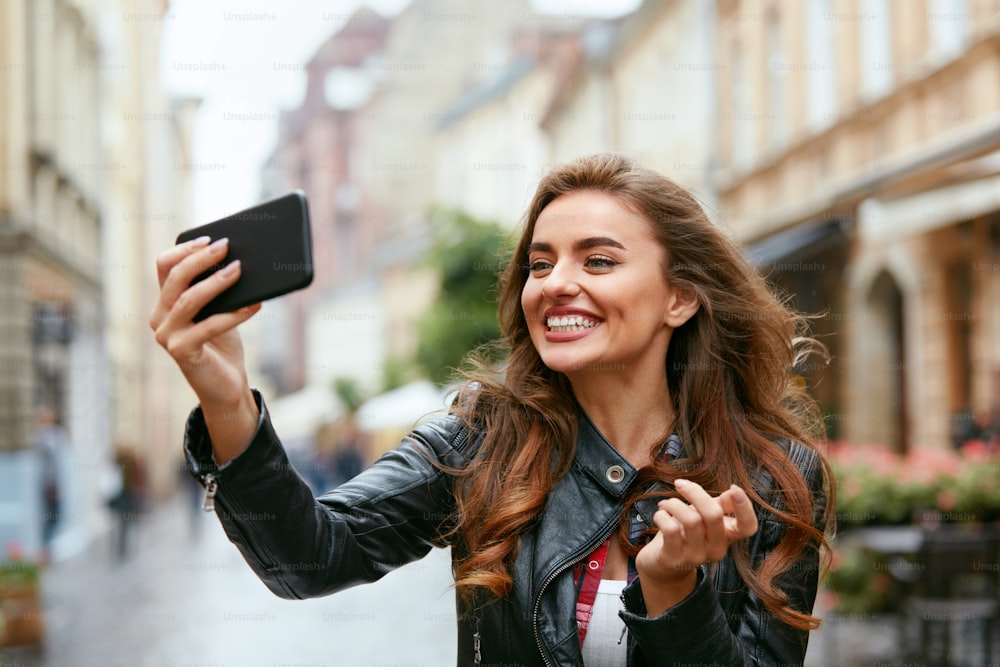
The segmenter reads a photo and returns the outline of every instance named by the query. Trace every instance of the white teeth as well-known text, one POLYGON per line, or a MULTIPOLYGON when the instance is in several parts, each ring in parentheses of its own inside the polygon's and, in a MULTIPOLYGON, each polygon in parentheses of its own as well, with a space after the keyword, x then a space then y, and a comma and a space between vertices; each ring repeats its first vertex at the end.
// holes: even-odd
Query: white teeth
POLYGON ((588 329, 597 325, 597 322, 580 315, 570 315, 566 316, 561 316, 549 317, 546 322, 547 326, 553 331, 560 332, 578 331, 588 329))

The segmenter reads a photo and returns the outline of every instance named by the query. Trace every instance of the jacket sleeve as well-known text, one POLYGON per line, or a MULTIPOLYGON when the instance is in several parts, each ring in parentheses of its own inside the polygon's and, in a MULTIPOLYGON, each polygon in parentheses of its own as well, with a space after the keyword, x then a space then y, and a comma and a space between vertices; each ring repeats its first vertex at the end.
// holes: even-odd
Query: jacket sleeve
POLYGON ((291 465, 275 432, 260 394, 254 391, 261 412, 258 427, 246 451, 223 466, 215 466, 211 444, 200 407, 193 410, 186 425, 184 446, 189 470, 205 485, 216 484, 215 508, 226 533, 261 580, 279 597, 294 599, 325 595, 360 583, 375 581, 394 568, 422 557, 440 541, 442 526, 449 521, 454 507, 450 478, 430 461, 434 460, 456 468, 462 466, 468 431, 458 417, 444 414, 414 429, 395 450, 388 453, 355 478, 317 499, 291 465))
MULTIPOLYGON (((728 557, 718 568, 700 568, 695 589, 689 596, 660 616, 652 619, 647 618, 639 579, 634 580, 624 591, 625 610, 620 613, 628 626, 631 637, 632 665, 701 664, 772 666, 803 664, 808 640, 808 631, 795 629, 775 618, 753 592, 746 588, 728 557)), ((814 603, 818 584, 819 564, 818 544, 810 544, 804 549, 797 562, 779 578, 779 586, 788 596, 791 607, 810 614, 814 603)), ((823 531, 826 499, 825 482, 818 454, 794 442, 790 453, 802 472, 814 498, 814 525, 823 531)), ((785 532, 784 524, 760 514, 759 529, 750 555, 757 564, 778 545, 785 532)))

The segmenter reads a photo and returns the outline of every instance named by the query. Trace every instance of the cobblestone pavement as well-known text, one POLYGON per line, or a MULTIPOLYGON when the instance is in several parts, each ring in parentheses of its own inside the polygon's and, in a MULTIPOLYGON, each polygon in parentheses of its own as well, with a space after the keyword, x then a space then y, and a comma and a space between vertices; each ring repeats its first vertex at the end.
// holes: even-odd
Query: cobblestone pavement
POLYGON ((0 658, 0 667, 200 667, 439 666, 455 664, 454 600, 447 551, 435 550, 424 559, 385 576, 381 581, 320 599, 289 602, 276 597, 255 577, 212 516, 197 517, 199 530, 192 535, 183 499, 177 498, 138 522, 132 553, 120 563, 106 539, 83 556, 55 564, 46 571, 44 581, 46 640, 43 649, 5 649, 0 658))

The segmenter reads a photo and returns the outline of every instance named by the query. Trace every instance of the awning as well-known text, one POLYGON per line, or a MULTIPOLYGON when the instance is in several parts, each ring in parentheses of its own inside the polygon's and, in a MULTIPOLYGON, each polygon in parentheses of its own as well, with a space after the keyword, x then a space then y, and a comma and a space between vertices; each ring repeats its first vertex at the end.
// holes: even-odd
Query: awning
POLYGON ((446 391, 425 380, 416 381, 367 400, 359 407, 357 416, 359 427, 364 431, 372 431, 388 428, 403 428, 408 430, 422 417, 446 407, 446 391))
POLYGON ((275 429, 287 450, 299 452, 311 452, 314 446, 315 434, 321 424, 338 419, 344 412, 344 408, 328 386, 322 385, 310 385, 299 391, 276 398, 268 402, 268 409, 275 429))
POLYGON ((746 246, 745 253, 747 259, 759 269, 765 268, 778 262, 787 262, 811 258, 828 249, 845 244, 847 240, 844 220, 838 219, 825 219, 821 222, 807 222, 764 238, 746 246))

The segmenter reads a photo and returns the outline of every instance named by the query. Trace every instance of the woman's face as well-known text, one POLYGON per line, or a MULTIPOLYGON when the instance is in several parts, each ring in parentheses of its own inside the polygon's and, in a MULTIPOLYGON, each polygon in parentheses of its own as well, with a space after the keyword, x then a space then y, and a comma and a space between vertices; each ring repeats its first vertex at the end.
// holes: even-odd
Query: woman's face
POLYGON ((671 332, 695 311, 679 316, 682 299, 666 282, 663 267, 666 252, 653 235, 650 224, 641 216, 623 207, 615 197, 598 191, 580 190, 559 196, 544 209, 536 221, 529 250, 529 276, 522 291, 521 302, 533 344, 547 367, 570 376, 583 372, 629 373, 650 363, 663 367, 671 332))

